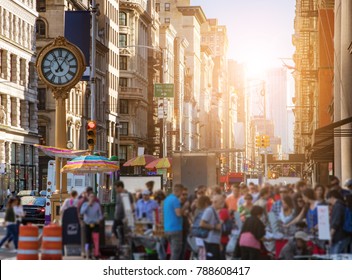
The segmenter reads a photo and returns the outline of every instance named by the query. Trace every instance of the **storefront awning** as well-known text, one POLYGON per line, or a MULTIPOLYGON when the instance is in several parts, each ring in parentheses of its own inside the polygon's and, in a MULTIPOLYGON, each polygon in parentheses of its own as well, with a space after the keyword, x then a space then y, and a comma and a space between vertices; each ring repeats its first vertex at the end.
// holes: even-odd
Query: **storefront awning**
POLYGON ((318 162, 328 161, 332 162, 334 159, 334 137, 352 137, 352 129, 345 129, 339 128, 346 124, 352 123, 352 117, 344 119, 320 128, 316 129, 313 135, 313 141, 314 139, 313 145, 311 151, 311 159, 318 162))

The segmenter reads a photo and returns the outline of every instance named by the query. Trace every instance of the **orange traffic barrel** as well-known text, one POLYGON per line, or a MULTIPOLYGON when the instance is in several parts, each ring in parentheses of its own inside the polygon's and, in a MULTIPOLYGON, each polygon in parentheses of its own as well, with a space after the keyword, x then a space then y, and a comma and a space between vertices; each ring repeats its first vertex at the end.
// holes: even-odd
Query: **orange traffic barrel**
POLYGON ((55 224, 51 224, 49 225, 44 227, 43 230, 42 238, 41 257, 42 260, 61 260, 62 258, 62 227, 55 224))
POLYGON ((19 236, 17 255, 17 259, 20 260, 38 260, 39 258, 39 248, 38 227, 30 224, 26 225, 20 225, 19 236))

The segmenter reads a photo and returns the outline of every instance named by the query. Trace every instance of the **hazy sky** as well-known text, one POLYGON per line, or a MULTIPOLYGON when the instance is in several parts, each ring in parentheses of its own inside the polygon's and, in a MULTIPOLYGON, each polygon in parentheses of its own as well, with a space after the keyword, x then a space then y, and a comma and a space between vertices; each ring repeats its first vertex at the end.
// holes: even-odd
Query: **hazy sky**
POLYGON ((283 58, 292 57, 294 50, 291 37, 294 32, 294 24, 295 4, 296 0, 191 0, 191 4, 197 6, 201 6, 207 18, 217 18, 219 25, 226 25, 229 39, 229 50, 228 57, 239 61, 251 63, 260 61, 257 65, 263 66, 282 65, 278 58, 283 58))

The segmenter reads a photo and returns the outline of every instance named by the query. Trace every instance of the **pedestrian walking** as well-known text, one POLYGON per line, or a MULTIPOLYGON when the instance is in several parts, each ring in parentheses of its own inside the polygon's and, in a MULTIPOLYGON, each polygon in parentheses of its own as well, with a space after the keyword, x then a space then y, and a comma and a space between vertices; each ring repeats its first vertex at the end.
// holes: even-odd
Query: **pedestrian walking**
POLYGON ((80 212, 82 216, 83 214, 83 219, 85 226, 86 239, 85 248, 86 257, 91 259, 91 252, 94 243, 94 255, 96 259, 100 256, 99 245, 99 225, 103 217, 100 205, 96 200, 95 194, 91 193, 88 198, 88 201, 84 202, 82 206, 80 212))
POLYGON ((120 245, 124 245, 126 241, 125 238, 125 228, 124 230, 125 224, 126 216, 124 204, 123 199, 123 194, 127 194, 129 198, 129 201, 131 205, 132 211, 134 211, 133 197, 131 193, 127 192, 124 188, 124 184, 122 181, 118 181, 114 183, 114 184, 116 195, 116 203, 115 208, 114 221, 112 229, 112 232, 115 237, 118 238, 119 242, 120 245))
POLYGON ((180 198, 184 189, 184 186, 180 184, 176 184, 173 188, 173 193, 167 196, 167 197, 164 201, 163 209, 164 223, 164 231, 167 239, 170 245, 171 255, 170 260, 177 260, 181 259, 182 248, 183 234, 182 229, 183 231, 183 222, 180 198))
POLYGON ((0 242, 0 247, 10 238, 12 237, 15 248, 17 251, 18 243, 18 233, 16 221, 16 217, 14 209, 14 207, 17 202, 15 198, 11 197, 8 201, 5 214, 4 223, 6 226, 6 234, 0 242))
POLYGON ((206 260, 221 260, 221 251, 220 247, 221 239, 221 221, 218 212, 223 208, 225 200, 223 195, 214 195, 212 199, 212 205, 207 208, 204 212, 200 223, 200 227, 210 230, 208 236, 204 240, 206 252, 206 260))

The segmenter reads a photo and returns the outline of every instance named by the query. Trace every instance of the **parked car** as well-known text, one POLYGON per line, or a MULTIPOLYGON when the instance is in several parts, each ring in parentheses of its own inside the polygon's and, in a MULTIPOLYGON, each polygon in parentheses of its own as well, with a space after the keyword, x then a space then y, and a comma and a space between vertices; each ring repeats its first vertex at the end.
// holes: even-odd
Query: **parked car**
POLYGON ((17 196, 23 197, 24 196, 38 196, 38 192, 34 190, 22 190, 18 192, 17 196))
POLYGON ((39 192, 39 196, 44 197, 46 197, 47 192, 44 190, 43 190, 39 192))
POLYGON ((22 219, 23 223, 29 223, 44 224, 45 222, 45 207, 46 201, 45 197, 28 196, 25 196, 21 197, 21 202, 23 206, 23 209, 25 213, 25 217, 22 219))

